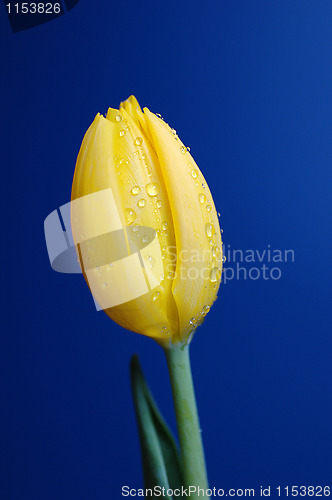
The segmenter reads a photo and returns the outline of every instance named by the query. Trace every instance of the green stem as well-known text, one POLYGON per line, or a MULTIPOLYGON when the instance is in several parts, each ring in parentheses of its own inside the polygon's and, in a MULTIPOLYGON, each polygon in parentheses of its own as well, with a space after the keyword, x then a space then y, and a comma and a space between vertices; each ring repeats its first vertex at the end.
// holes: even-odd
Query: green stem
MULTIPOLYGON (((185 487, 194 486, 199 487, 205 490, 208 488, 205 461, 198 416, 195 395, 193 385, 189 354, 189 345, 185 346, 178 344, 164 349, 167 361, 171 383, 176 415, 178 433, 182 463, 182 469, 185 487)), ((200 498, 197 491, 189 496, 192 500, 200 498)))

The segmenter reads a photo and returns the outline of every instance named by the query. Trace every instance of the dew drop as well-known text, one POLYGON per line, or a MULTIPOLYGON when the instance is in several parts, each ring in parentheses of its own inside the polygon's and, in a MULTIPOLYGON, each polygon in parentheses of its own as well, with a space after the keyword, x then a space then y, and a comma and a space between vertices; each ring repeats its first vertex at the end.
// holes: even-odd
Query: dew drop
POLYGON ((191 172, 191 174, 192 178, 196 179, 198 175, 198 174, 197 170, 193 169, 191 172))
POLYGON ((147 255, 146 257, 145 255, 145 261, 146 259, 148 266, 149 264, 150 269, 152 269, 154 264, 154 259, 151 255, 147 255))
POLYGON ((212 257, 215 258, 216 258, 220 250, 218 246, 213 246, 212 249, 212 257))
POLYGON ((210 311, 210 306, 206 306, 208 305, 204 306, 201 312, 201 315, 204 316, 210 311))
POLYGON ((213 225, 214 224, 207 223, 205 226, 206 235, 210 238, 215 234, 215 229, 213 225))
POLYGON ((222 262, 225 263, 227 259, 228 258, 224 255, 222 259, 222 262))
POLYGON ((153 197, 154 196, 158 195, 159 191, 159 188, 157 183, 154 183, 152 182, 146 185, 146 190, 149 196, 153 197))
POLYGON ((221 277, 221 273, 219 268, 215 267, 210 271, 210 280, 213 284, 214 283, 219 281, 221 277))
POLYGON ((145 243, 147 243, 149 240, 148 236, 146 235, 145 234, 142 238, 142 242, 145 243))
POLYGON ((160 295, 160 292, 155 292, 152 296, 152 301, 154 302, 159 299, 160 295))
POLYGON ((140 146, 143 142, 143 139, 141 137, 137 137, 134 142, 136 146, 140 146))
POLYGON ((121 122, 122 120, 122 116, 121 115, 117 115, 115 118, 115 119, 117 122, 121 122))
POLYGON ((131 190, 131 194, 133 195, 137 195, 139 194, 141 190, 139 186, 134 186, 131 190))
POLYGON ((143 198, 138 201, 138 206, 141 208, 145 207, 146 203, 146 200, 143 198))
POLYGON ((187 152, 187 148, 185 146, 181 146, 180 149, 181 153, 185 154, 187 152))
POLYGON ((206 199, 206 198, 205 194, 201 193, 199 195, 199 200, 201 204, 205 204, 204 203, 206 199))
POLYGON ((157 202, 157 207, 160 208, 162 207, 162 203, 159 199, 157 202))
POLYGON ((125 212, 127 222, 129 225, 133 223, 136 218, 136 213, 131 209, 126 209, 125 212))
POLYGON ((212 206, 211 205, 207 205, 206 208, 206 209, 209 213, 212 209, 212 206))
POLYGON ((137 232, 139 230, 139 226, 140 225, 136 224, 131 228, 132 230, 132 232, 137 232))
POLYGON ((124 136, 126 132, 124 131, 126 130, 122 130, 119 132, 119 136, 122 137, 124 136))
POLYGON ((168 227, 168 223, 165 221, 163 222, 162 223, 162 228, 165 232, 166 231, 168 227))

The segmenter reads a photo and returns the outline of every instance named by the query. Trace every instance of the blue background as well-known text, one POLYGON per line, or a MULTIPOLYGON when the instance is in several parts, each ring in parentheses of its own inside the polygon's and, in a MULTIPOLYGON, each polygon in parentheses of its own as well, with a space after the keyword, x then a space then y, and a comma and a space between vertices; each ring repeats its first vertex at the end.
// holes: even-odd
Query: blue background
POLYGON ((281 264, 281 280, 231 280, 221 287, 218 300, 192 342, 191 354, 210 484, 220 488, 332 484, 332 452, 331 217, 331 91, 332 3, 328 0, 268 0, 204 2, 119 2, 81 0, 73 10, 51 22, 13 35, 3 6, 1 10, 1 200, 3 229, 1 285, 3 305, 1 343, 1 466, 0 497, 6 500, 98 500, 121 497, 121 486, 142 487, 139 445, 129 383, 128 366, 131 355, 137 352, 165 417, 176 430, 171 395, 163 353, 153 340, 123 330, 96 309, 81 275, 60 275, 50 268, 43 232, 43 219, 56 208, 69 201, 74 166, 82 137, 97 112, 104 113, 134 92, 141 104, 163 116, 177 131, 197 161, 213 191, 227 245, 234 249, 294 249, 296 261, 281 264))

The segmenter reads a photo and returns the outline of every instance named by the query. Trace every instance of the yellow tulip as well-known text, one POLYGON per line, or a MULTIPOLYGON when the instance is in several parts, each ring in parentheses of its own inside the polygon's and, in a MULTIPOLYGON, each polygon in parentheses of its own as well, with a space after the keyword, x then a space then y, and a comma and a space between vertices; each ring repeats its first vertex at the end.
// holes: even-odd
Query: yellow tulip
POLYGON ((109 109, 106 118, 98 113, 84 137, 77 160, 72 189, 72 228, 82 270, 95 300, 108 316, 125 328, 151 337, 164 345, 189 341, 196 326, 201 323, 217 296, 222 270, 222 244, 218 218, 208 185, 190 153, 174 131, 163 119, 146 108, 142 111, 134 96, 122 103, 119 110, 109 109))

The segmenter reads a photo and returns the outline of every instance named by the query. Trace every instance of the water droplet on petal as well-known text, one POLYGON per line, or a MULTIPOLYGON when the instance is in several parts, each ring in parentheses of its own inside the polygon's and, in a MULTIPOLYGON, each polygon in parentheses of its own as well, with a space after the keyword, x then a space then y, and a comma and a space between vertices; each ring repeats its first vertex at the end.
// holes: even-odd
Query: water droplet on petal
POLYGON ((162 228, 165 232, 166 231, 168 227, 168 224, 165 220, 162 224, 162 228))
POLYGON ((143 139, 141 137, 137 137, 134 142, 136 146, 140 146, 143 142, 143 139))
POLYGON ((149 196, 153 197, 154 196, 158 195, 159 191, 159 188, 157 183, 152 182, 146 185, 146 190, 149 196))
POLYGON ((187 148, 185 146, 181 146, 180 149, 181 153, 185 154, 187 152, 187 148))
POLYGON ((201 204, 205 204, 204 203, 206 199, 206 198, 205 194, 201 193, 200 195, 199 193, 199 200, 201 204))
POLYGON ((133 225, 131 229, 133 233, 134 232, 137 232, 139 230, 139 226, 140 225, 136 224, 134 225, 133 225))
POLYGON ((219 281, 221 277, 221 273, 219 268, 215 267, 211 269, 210 274, 210 280, 213 284, 214 283, 219 281))
POLYGON ((126 132, 124 131, 126 130, 122 130, 119 132, 119 136, 122 137, 124 136, 126 132))
POLYGON ((121 115, 117 115, 115 118, 115 119, 117 122, 121 122, 122 120, 122 116, 121 115))
POLYGON ((157 202, 157 207, 160 208, 162 207, 162 203, 159 199, 157 202))
POLYGON ((142 242, 145 243, 147 243, 149 240, 148 236, 146 235, 145 234, 142 238, 142 242))
POLYGON ((210 306, 206 306, 208 305, 204 306, 201 312, 201 315, 204 316, 210 311, 210 306))
POLYGON ((152 269, 154 264, 154 258, 150 255, 146 255, 145 258, 147 262, 148 266, 149 264, 150 269, 152 269))
POLYGON ((207 223, 205 226, 206 235, 210 238, 215 234, 215 229, 213 225, 214 224, 207 223))
POLYGON ((136 213, 131 209, 126 209, 125 212, 127 222, 129 225, 133 223, 136 218, 136 213))
POLYGON ((134 195, 135 195, 139 194, 141 190, 139 186, 134 186, 131 190, 131 194, 134 195))
POLYGON ((222 262, 225 263, 227 259, 228 258, 224 255, 222 259, 222 262))
POLYGON ((138 201, 138 206, 141 208, 145 207, 146 203, 146 200, 143 198, 138 201))
POLYGON ((212 209, 212 206, 211 205, 207 205, 206 208, 206 209, 209 213, 212 209))
POLYGON ((197 178, 198 174, 197 170, 193 169, 191 172, 191 176, 195 179, 197 178))
POLYGON ((213 246, 212 249, 212 257, 215 258, 216 258, 218 254, 220 251, 219 247, 217 246, 213 246))
POLYGON ((154 302, 159 299, 160 295, 160 292, 156 291, 158 292, 155 292, 152 296, 152 301, 154 302))

